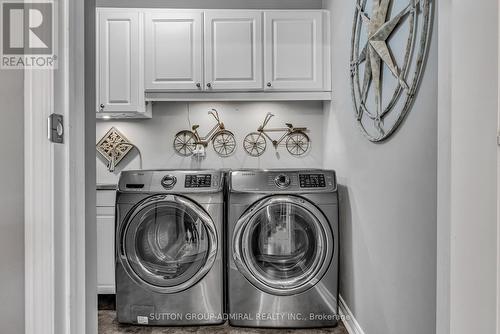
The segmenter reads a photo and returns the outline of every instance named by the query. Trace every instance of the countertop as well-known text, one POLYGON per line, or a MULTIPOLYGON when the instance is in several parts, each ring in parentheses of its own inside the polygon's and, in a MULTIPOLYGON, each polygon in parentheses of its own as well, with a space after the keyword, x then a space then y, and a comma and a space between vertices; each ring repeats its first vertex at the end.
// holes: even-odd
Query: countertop
POLYGON ((116 190, 117 188, 117 184, 97 184, 96 186, 96 190, 116 190))

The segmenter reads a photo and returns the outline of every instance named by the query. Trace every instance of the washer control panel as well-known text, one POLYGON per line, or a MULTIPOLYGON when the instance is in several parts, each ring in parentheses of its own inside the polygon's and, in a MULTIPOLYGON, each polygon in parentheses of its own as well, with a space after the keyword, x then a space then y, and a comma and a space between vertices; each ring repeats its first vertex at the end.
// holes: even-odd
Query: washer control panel
POLYGON ((324 174, 299 174, 299 179, 300 187, 303 188, 324 188, 326 187, 325 176, 324 174))
POLYGON ((169 193, 178 194, 218 192, 222 190, 224 175, 223 171, 211 170, 139 170, 135 171, 123 171, 121 174, 118 187, 118 190, 122 192, 145 193, 169 193))
POLYGON ((268 193, 273 194, 277 192, 296 193, 312 193, 335 192, 337 188, 335 172, 331 170, 308 169, 296 170, 285 170, 248 170, 232 171, 229 175, 229 182, 230 190, 234 192, 247 192, 268 193))
POLYGON ((210 188, 212 185, 212 175, 210 174, 187 174, 185 178, 185 185, 184 183, 185 188, 210 188))

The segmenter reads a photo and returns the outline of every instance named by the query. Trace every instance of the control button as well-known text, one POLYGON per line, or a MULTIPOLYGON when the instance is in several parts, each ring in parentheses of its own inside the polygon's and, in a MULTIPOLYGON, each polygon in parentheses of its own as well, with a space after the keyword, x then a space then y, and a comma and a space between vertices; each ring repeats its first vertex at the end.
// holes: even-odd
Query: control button
POLYGON ((289 177, 287 175, 281 174, 274 179, 276 185, 280 188, 285 188, 289 186, 291 182, 289 177))
POLYGON ((185 182, 185 188, 210 188, 211 186, 212 176, 209 174, 204 174, 200 175, 186 175, 185 182))
POLYGON ((299 177, 299 183, 301 188, 322 188, 326 187, 325 176, 322 174, 300 174, 299 177))
POLYGON ((171 175, 168 175, 164 177, 163 178, 161 181, 161 185, 166 189, 172 189, 176 183, 177 182, 177 178, 175 176, 171 175))

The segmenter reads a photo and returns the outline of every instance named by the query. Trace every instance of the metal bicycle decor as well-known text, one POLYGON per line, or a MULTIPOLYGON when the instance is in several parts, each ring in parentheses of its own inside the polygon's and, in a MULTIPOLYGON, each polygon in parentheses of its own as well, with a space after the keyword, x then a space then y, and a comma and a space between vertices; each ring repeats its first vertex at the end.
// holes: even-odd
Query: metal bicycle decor
POLYGON ((299 156, 304 154, 308 151, 310 144, 310 140, 306 133, 307 129, 306 127, 302 127, 298 128, 289 123, 286 123, 286 128, 265 128, 274 115, 272 113, 268 113, 265 118, 261 126, 260 125, 256 132, 249 133, 244 139, 243 146, 246 152, 251 156, 256 157, 260 156, 265 152, 267 145, 266 138, 270 140, 276 150, 283 142, 286 139, 285 145, 289 153, 295 156, 299 156), (271 132, 283 132, 283 135, 278 139, 272 139, 269 134, 271 132))
POLYGON ((434 9, 433 0, 408 0, 407 4, 390 0, 355 0, 355 15, 353 24, 350 68, 351 72, 351 87, 357 121, 362 132, 371 142, 380 142, 390 137, 397 129, 411 109, 421 81, 431 37, 431 28, 434 9), (401 52, 396 51, 399 39, 403 41, 401 52), (390 94, 385 98, 382 87, 390 89, 390 94), (383 79, 385 67, 392 74, 383 79))
POLYGON ((182 156, 189 156, 193 154, 198 146, 205 148, 212 142, 212 145, 215 151, 219 156, 224 157, 230 156, 236 150, 236 142, 234 134, 230 131, 226 130, 224 124, 220 119, 217 110, 213 109, 207 113, 214 117, 217 123, 204 137, 200 136, 198 132, 199 125, 193 125, 191 130, 185 130, 178 132, 175 136, 173 144, 175 152, 182 156))

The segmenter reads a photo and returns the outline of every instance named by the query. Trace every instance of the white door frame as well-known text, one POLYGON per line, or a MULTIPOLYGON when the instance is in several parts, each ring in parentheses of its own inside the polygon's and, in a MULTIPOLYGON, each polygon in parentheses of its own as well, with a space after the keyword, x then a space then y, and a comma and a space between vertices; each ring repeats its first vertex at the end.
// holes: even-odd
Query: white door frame
MULTIPOLYGON (((95 216, 89 215, 89 207, 94 206, 89 195, 92 191, 93 173, 85 170, 86 162, 95 163, 92 155, 93 149, 87 145, 94 142, 95 137, 89 138, 88 132, 93 115, 85 115, 84 80, 84 59, 80 56, 85 53, 84 28, 84 12, 93 11, 93 2, 81 0, 60 0, 58 4, 60 8, 59 32, 63 32, 59 40, 62 62, 59 73, 38 70, 25 72, 25 268, 26 333, 47 334, 57 333, 88 334, 96 333, 95 276, 90 254, 95 250, 87 249, 86 241, 95 231, 95 216), (54 109, 65 116, 66 142, 62 148, 49 143, 46 138, 46 119, 54 109), (58 166, 63 166, 64 170, 62 187, 65 200, 55 204, 53 199, 62 189, 54 187, 55 174, 58 166)), ((450 246, 451 232, 450 191, 451 149, 450 144, 451 92, 440 92, 440 152, 439 172, 440 198, 438 218, 438 264, 443 267, 438 268, 438 311, 438 333, 450 333, 450 285, 453 279, 450 274, 450 246)), ((440 53, 440 88, 451 84, 451 48, 446 51, 446 42, 451 33, 449 24, 453 20, 450 0, 439 0, 439 17, 440 53)), ((500 267, 497 271, 497 306, 500 311, 500 267)), ((498 227, 498 250, 497 267, 500 259, 500 223, 498 227)), ((88 36, 87 44, 95 41, 93 36, 88 36)), ((499 333, 500 322, 497 318, 497 333, 499 333)))
POLYGON ((25 214, 25 333, 35 333, 38 328, 42 334, 54 332, 55 291, 54 234, 54 214, 52 209, 53 187, 53 147, 46 139, 46 129, 42 126, 51 112, 53 103, 51 93, 53 89, 53 77, 52 72, 44 70, 33 71, 26 69, 25 74, 25 214))
MULTIPOLYGON (((499 76, 498 83, 499 81, 498 90, 498 104, 499 108, 497 112, 498 117, 497 136, 497 263, 497 277, 496 306, 497 310, 496 329, 496 334, 500 334, 500 42, 498 48, 498 62, 499 76)), ((500 0, 498 0, 498 15, 499 19, 498 30, 498 35, 500 39, 500 0)))
POLYGON ((85 193, 93 190, 85 185, 95 184, 95 180, 90 181, 85 173, 86 150, 85 135, 85 58, 81 56, 85 49, 84 28, 85 0, 61 0, 56 2, 58 33, 57 35, 59 70, 25 70, 25 203, 25 334, 50 334, 55 333, 92 334, 97 332, 96 305, 88 302, 96 299, 95 278, 88 273, 96 273, 86 255, 86 239, 91 236, 94 217, 88 217, 87 208, 96 204, 88 201, 85 193), (47 138, 47 118, 52 112, 64 115, 65 141, 63 145, 50 143, 47 138))
POLYGON ((450 334, 450 292, 450 245, 451 223, 451 179, 450 175, 451 165, 451 89, 447 89, 452 81, 451 61, 448 61, 452 58, 451 51, 451 0, 439 0, 437 4, 438 34, 438 85, 439 89, 438 100, 438 137, 437 212, 437 254, 436 311, 436 334, 450 334))
POLYGON ((499 262, 500 256, 499 192, 498 147, 495 142, 495 133, 498 120, 498 99, 499 91, 498 78, 499 59, 496 53, 498 49, 499 16, 497 0, 485 0, 477 3, 464 0, 438 0, 439 23, 439 76, 438 155, 437 294, 437 334, 455 334, 475 332, 488 333, 499 333, 500 291, 500 273, 499 262))

